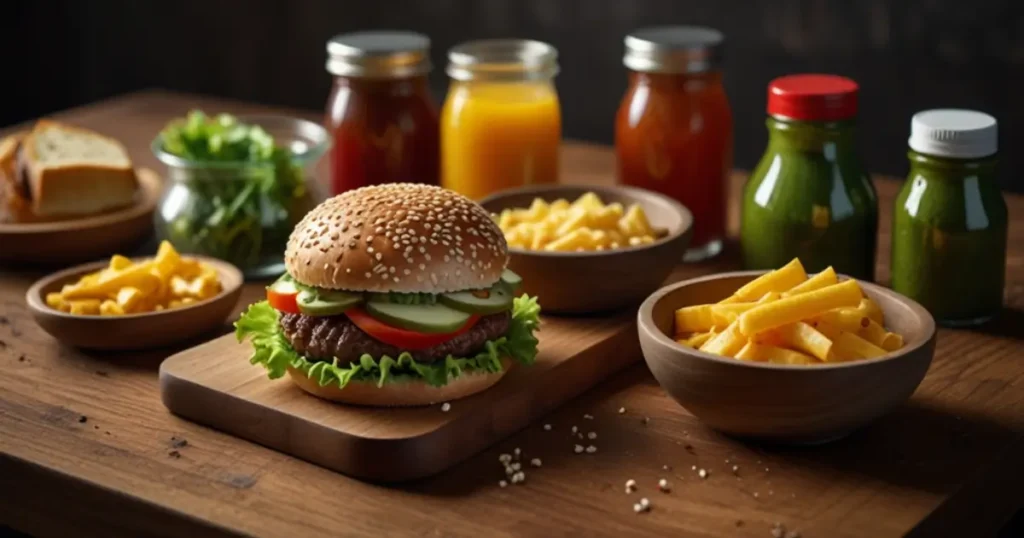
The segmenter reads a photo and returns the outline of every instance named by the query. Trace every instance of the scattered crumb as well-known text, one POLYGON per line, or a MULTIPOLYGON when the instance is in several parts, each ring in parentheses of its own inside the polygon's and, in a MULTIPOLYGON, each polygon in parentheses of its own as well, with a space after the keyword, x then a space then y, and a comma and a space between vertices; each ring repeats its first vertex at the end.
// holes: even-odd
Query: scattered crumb
POLYGON ((700 478, 705 479, 709 476, 709 472, 703 468, 698 471, 698 474, 700 478))
POLYGON ((645 510, 643 508, 638 502, 633 505, 633 509, 635 513, 640 513, 645 510))
POLYGON ((692 454, 695 454, 695 450, 693 446, 690 444, 686 444, 684 447, 684 449, 688 452, 692 454))
POLYGON ((510 466, 506 464, 505 469, 505 474, 510 477, 517 472, 510 466))
POLYGON ((27 358, 25 354, 20 354, 17 360, 20 362, 24 362, 28 359, 27 358))
POLYGON ((503 488, 507 487, 508 483, 506 480, 499 480, 498 485, 499 483, 499 487, 503 488))
POLYGON ((732 473, 738 475, 739 473, 739 466, 734 464, 732 467, 732 473))
POLYGON ((180 448, 184 447, 188 445, 188 441, 184 438, 180 438, 173 435, 170 439, 172 449, 173 448, 180 448))
POLYGON ((82 415, 78 418, 78 422, 81 423, 86 423, 88 419, 88 417, 84 415, 82 415))
POLYGON ((538 467, 538 468, 542 466, 542 462, 540 458, 533 458, 530 462, 533 467, 538 467))
POLYGON ((742 527, 744 524, 743 520, 738 519, 738 520, 735 521, 735 526, 738 527, 742 527))
POLYGON ((98 425, 94 425, 94 429, 97 429, 98 431, 99 427, 98 425))
POLYGON ((659 480, 658 485, 659 489, 664 492, 668 492, 671 491, 671 487, 667 479, 663 478, 659 480))
POLYGON ((6 325, 10 323, 10 321, 8 317, 4 316, 0 316, 0 325, 6 325))
POLYGON ((662 466, 662 469, 666 471, 670 471, 672 466, 666 465, 668 464, 662 466))
POLYGON ((774 495, 774 491, 773 490, 769 490, 768 494, 769 496, 773 496, 774 495))
POLYGON ((593 415, 588 414, 584 414, 583 417, 584 419, 588 420, 592 420, 594 419, 593 415))
POLYGON ((449 412, 451 409, 451 404, 447 402, 446 402, 441 405, 441 411, 444 412, 449 412))
POLYGON ((765 467, 765 472, 769 472, 771 470, 767 467, 765 467))
POLYGON ((649 422, 649 417, 646 417, 646 416, 641 419, 641 423, 645 425, 647 425, 649 422))
POLYGON ((181 453, 177 450, 172 450, 168 452, 168 456, 169 456, 175 459, 179 459, 181 457, 181 453))
POLYGON ((773 538, 784 538, 786 531, 785 526, 781 523, 777 522, 773 524, 770 532, 773 538))
POLYGON ((574 452, 577 454, 579 454, 583 452, 584 451, 584 447, 581 445, 577 444, 575 445, 574 446, 574 452))
POLYGON ((691 471, 692 470, 696 471, 697 470, 697 466, 696 465, 692 465, 691 467, 691 471))
POLYGON ((512 457, 511 455, 506 453, 501 453, 498 458, 499 462, 503 463, 507 463, 511 461, 512 457))
POLYGON ((517 472, 511 476, 511 483, 516 484, 521 483, 525 481, 525 473, 521 471, 517 472))
POLYGON ((639 503, 643 508, 644 510, 648 510, 651 506, 650 500, 645 497, 646 498, 641 498, 639 503))
POLYGON ((587 434, 587 438, 591 440, 593 440, 597 438, 597 433, 592 431, 587 434))
POLYGON ((106 371, 102 370, 98 370, 94 373, 97 375, 101 377, 109 377, 109 373, 106 371))
POLYGON ((542 428, 546 431, 551 431, 552 428, 551 424, 544 424, 542 428))
POLYGON ((578 433, 577 436, 578 439, 584 439, 584 437, 582 433, 578 433))
POLYGON ((626 481, 625 485, 625 489, 626 493, 630 493, 636 490, 637 484, 635 480, 631 479, 630 479, 626 481))
POLYGON ((626 408, 625 407, 621 407, 618 409, 618 413, 620 414, 624 414, 626 412, 626 408))
POLYGON ((586 451, 588 454, 592 454, 597 452, 597 447, 594 445, 590 445, 586 447, 586 451))
POLYGON ((577 426, 573 425, 575 426, 572 426, 571 431, 574 435, 575 434, 579 431, 578 430, 577 426))
POLYGON ((785 534, 785 538, 801 538, 801 536, 799 532, 794 530, 790 530, 785 534))
POLYGON ((753 495, 753 497, 757 498, 759 497, 759 493, 758 492, 754 492, 753 495))
POLYGON ((516 459, 517 459, 520 457, 521 453, 521 449, 517 447, 515 449, 514 447, 513 454, 516 459))

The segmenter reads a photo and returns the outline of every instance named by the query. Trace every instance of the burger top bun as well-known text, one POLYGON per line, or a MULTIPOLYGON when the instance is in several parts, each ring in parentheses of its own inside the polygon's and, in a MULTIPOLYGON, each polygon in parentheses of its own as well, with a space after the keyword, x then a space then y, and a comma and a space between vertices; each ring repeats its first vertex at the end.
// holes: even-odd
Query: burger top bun
POLYGON ((437 293, 487 288, 499 279, 508 261, 507 244, 501 231, 482 207, 461 195, 438 187, 414 184, 388 184, 351 190, 327 200, 308 213, 297 225, 290 236, 285 254, 287 272, 300 283, 323 288, 370 292, 437 293))

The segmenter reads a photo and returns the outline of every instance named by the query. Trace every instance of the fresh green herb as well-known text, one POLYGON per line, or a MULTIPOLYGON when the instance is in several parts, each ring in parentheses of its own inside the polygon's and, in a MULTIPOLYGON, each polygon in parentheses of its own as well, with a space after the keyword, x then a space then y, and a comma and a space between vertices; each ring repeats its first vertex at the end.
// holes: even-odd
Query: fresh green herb
POLYGON ((212 118, 199 111, 191 111, 186 118, 173 121, 160 133, 160 147, 168 153, 189 161, 189 165, 171 171, 172 178, 186 190, 173 214, 164 216, 168 221, 162 234, 182 250, 214 256, 244 267, 255 267, 268 259, 280 258, 291 230, 309 208, 309 203, 302 168, 293 162, 293 157, 287 149, 275 145, 274 139, 259 126, 241 123, 233 116, 222 114, 212 118))
POLYGON ((379 387, 385 383, 413 379, 421 379, 434 386, 444 385, 461 375, 476 371, 497 372, 502 370, 501 357, 509 357, 523 364, 532 364, 536 358, 538 341, 534 334, 539 322, 540 308, 536 299, 524 295, 515 299, 508 333, 498 339, 486 342, 483 349, 472 357, 448 357, 443 361, 427 364, 416 362, 407 351, 394 358, 387 356, 377 358, 364 354, 358 362, 342 364, 335 360, 331 362, 308 360, 293 349, 282 333, 278 319, 279 314, 265 301, 251 305, 235 324, 238 341, 250 338, 255 350, 249 362, 265 366, 270 378, 275 379, 284 375, 289 367, 297 369, 316 380, 320 386, 334 385, 343 389, 352 379, 374 381, 379 387))

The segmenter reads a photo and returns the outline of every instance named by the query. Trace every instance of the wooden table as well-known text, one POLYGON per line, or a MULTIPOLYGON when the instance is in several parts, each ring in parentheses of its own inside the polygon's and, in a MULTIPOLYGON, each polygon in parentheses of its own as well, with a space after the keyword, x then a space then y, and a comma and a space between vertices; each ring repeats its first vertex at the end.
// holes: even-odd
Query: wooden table
MULTIPOLYGON (((917 536, 990 536, 1024 503, 1024 277, 1024 196, 1007 196, 1012 216, 1005 315, 985 330, 942 330, 936 358, 924 383, 906 406, 843 441, 820 447, 793 449, 745 445, 708 430, 664 395, 641 362, 544 419, 552 431, 535 424, 480 455, 434 478, 394 488, 364 483, 171 416, 158 401, 157 364, 173 350, 120 354, 86 353, 63 347, 34 325, 23 302, 24 291, 39 273, 4 269, 0 277, 0 523, 35 534, 68 536, 213 535, 323 536, 345 534, 442 536, 582 535, 739 536, 766 538, 777 521, 806 538, 917 536), (521 447, 524 459, 542 458, 542 468, 528 468, 526 484, 500 489, 498 454, 521 447), (572 426, 597 433, 597 454, 573 454, 572 426), (631 508, 641 494, 653 502, 652 512, 636 515, 631 508), (629 496, 623 490, 627 478, 638 481, 640 492, 629 496), (670 494, 658 492, 656 484, 664 476, 674 485, 670 494), (172 447, 172 438, 187 439, 187 446, 172 447), (694 469, 706 469, 710 476, 701 480, 694 469)), ((138 163, 156 166, 146 147, 164 122, 194 106, 236 112, 254 109, 245 104, 147 91, 59 114, 62 118, 123 139, 138 163)), ((614 157, 607 148, 568 144, 564 154, 565 172, 574 181, 609 181, 614 157)), ((883 219, 879 268, 886 267, 890 207, 898 184, 879 180, 883 219)), ((734 266, 731 252, 714 262, 679 269, 676 279, 734 266)), ((258 299, 262 285, 248 284, 242 304, 258 299)))

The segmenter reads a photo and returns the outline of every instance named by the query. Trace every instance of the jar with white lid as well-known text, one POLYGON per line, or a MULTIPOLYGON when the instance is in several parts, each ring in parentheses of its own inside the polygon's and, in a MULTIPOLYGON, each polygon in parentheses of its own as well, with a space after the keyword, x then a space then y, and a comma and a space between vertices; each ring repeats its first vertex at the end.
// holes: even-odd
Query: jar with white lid
POLYGON ((909 142, 910 172, 895 203, 891 246, 891 285, 894 290, 915 300, 927 308, 939 323, 952 326, 975 325, 985 322, 998 314, 1002 306, 1008 232, 1007 206, 996 182, 997 122, 991 115, 971 110, 941 109, 920 112, 913 117, 909 142))

